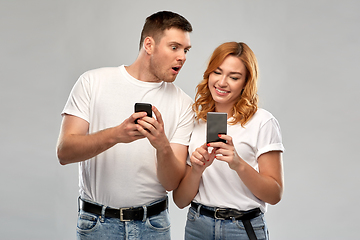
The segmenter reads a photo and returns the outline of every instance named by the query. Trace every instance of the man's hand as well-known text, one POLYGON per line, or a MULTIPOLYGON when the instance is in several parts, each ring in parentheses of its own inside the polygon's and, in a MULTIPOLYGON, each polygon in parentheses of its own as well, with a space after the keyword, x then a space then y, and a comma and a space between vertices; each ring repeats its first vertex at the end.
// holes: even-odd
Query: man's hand
POLYGON ((155 106, 152 106, 152 109, 157 119, 148 117, 146 115, 139 119, 138 120, 137 131, 144 136, 147 137, 150 142, 155 149, 159 150, 163 148, 171 146, 165 134, 164 129, 164 125, 161 114, 155 106))

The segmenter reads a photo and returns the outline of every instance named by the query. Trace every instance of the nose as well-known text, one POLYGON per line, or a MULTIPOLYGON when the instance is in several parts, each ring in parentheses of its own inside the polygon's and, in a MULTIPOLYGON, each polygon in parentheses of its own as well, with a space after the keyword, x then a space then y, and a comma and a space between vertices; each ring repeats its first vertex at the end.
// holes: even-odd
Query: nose
POLYGON ((186 60, 186 53, 182 51, 181 50, 177 58, 177 61, 181 61, 183 64, 186 60))
POLYGON ((227 75, 221 75, 221 77, 218 81, 218 85, 221 87, 223 87, 227 85, 226 76, 227 75))

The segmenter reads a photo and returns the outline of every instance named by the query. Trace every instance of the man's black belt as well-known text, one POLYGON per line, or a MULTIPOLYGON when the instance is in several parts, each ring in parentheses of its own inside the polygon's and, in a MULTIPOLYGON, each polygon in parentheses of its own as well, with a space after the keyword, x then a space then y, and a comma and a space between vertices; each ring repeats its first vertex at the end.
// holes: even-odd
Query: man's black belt
MULTIPOLYGON (((143 220, 144 216, 144 207, 140 207, 122 208, 117 209, 108 207, 106 207, 104 215, 111 218, 118 218, 122 221, 143 220)), ((146 216, 149 217, 160 214, 163 211, 168 208, 168 203, 167 199, 160 202, 150 206, 146 206, 146 216)), ((79 202, 79 208, 84 211, 90 213, 96 214, 100 216, 102 215, 102 206, 91 203, 80 199, 79 202)))
MULTIPOLYGON (((224 220, 228 220, 232 219, 241 220, 243 223, 248 236, 250 240, 257 240, 257 238, 254 231, 252 226, 250 220, 262 214, 261 209, 257 208, 247 211, 240 211, 235 209, 227 208, 213 208, 216 210, 212 210, 202 207, 200 207, 200 214, 203 215, 217 219, 224 220)), ((194 202, 191 202, 191 206, 197 210, 199 206, 200 205, 194 202)))

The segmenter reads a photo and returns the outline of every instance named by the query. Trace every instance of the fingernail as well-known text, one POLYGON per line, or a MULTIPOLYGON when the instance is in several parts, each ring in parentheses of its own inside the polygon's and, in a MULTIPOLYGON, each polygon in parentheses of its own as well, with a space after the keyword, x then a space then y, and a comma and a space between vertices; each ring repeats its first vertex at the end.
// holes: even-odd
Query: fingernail
POLYGON ((208 143, 207 145, 209 148, 210 144, 210 143, 208 143))
POLYGON ((205 165, 205 164, 206 163, 202 164, 205 165))
POLYGON ((221 134, 218 134, 218 137, 221 137, 221 134))

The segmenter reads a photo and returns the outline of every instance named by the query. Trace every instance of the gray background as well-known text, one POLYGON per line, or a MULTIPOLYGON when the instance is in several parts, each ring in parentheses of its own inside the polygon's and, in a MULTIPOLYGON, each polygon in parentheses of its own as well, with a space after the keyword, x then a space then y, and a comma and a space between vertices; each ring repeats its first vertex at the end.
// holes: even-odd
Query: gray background
MULTIPOLYGON (((360 35, 358 30, 360 5, 358 1, 309 0, 295 1, 204 1, 118 1, 104 0, 100 1, 78 0, 51 1, 41 0, 33 1, 1 0, 0 5, 0 108, 1 165, 0 172, 1 195, 0 214, 0 239, 74 239, 77 213, 77 165, 60 166, 56 157, 55 148, 61 120, 60 113, 74 83, 83 72, 94 68, 132 63, 137 56, 140 33, 145 17, 159 10, 171 10, 180 13, 192 23, 194 30, 191 37, 193 47, 188 55, 188 60, 175 82, 194 98, 196 85, 201 79, 211 53, 216 46, 226 41, 244 41, 251 47, 257 56, 260 68, 260 80, 259 84, 260 106, 272 112, 280 122, 286 151, 284 155, 285 189, 283 200, 277 206, 270 206, 266 215, 272 239, 280 240, 299 239, 358 239, 359 171, 358 142, 360 113, 358 108, 360 83, 358 75, 360 50, 360 35)), ((173 203, 170 207, 173 240, 182 239, 187 210, 178 210, 173 203)))

